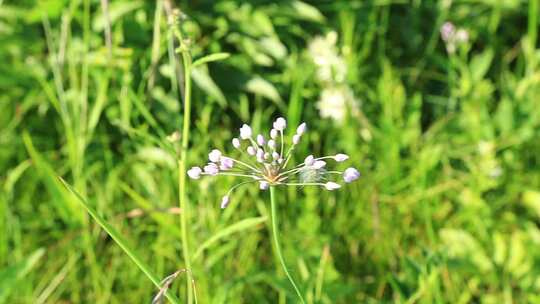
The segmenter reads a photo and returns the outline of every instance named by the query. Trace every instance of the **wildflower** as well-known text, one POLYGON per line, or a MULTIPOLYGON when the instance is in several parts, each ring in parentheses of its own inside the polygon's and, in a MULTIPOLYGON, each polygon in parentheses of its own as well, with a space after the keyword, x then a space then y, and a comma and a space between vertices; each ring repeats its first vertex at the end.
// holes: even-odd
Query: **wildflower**
MULTIPOLYGON (((237 184, 230 189, 222 199, 221 207, 225 208, 229 202, 231 193, 237 188, 245 184, 258 183, 260 190, 266 190, 270 187, 285 186, 318 186, 330 191, 338 189, 342 186, 330 178, 340 174, 347 184, 359 178, 360 174, 355 168, 349 168, 343 172, 339 171, 332 171, 327 169, 327 161, 344 162, 349 158, 346 154, 340 153, 331 156, 315 157, 309 154, 303 162, 296 166, 288 166, 294 151, 306 129, 306 123, 300 124, 291 140, 290 145, 285 145, 284 131, 287 124, 286 120, 280 117, 274 121, 272 130, 270 134, 271 139, 265 142, 263 135, 257 135, 256 140, 252 136, 251 128, 245 124, 240 129, 240 138, 248 143, 247 152, 247 160, 240 160, 224 155, 217 149, 212 150, 209 154, 210 163, 205 166, 202 171, 200 167, 194 167, 188 170, 188 176, 193 179, 198 179, 203 175, 213 176, 217 175, 234 176, 246 178, 247 180, 237 184)), ((241 152, 241 141, 235 137, 232 141, 233 146, 241 152)))
POLYGON ((344 58, 339 55, 338 48, 336 47, 337 39, 337 32, 331 31, 325 37, 319 36, 315 37, 308 45, 308 53, 317 67, 316 75, 318 80, 323 83, 332 82, 343 82, 345 79, 347 71, 347 67, 344 58))
POLYGON ((469 38, 469 34, 467 30, 460 28, 456 28, 455 25, 450 22, 445 22, 441 27, 440 31, 441 39, 445 42, 446 48, 448 53, 453 54, 456 50, 457 46, 467 43, 469 38))
POLYGON ((343 122, 348 112, 350 111, 354 113, 358 112, 358 103, 349 87, 344 85, 335 86, 324 88, 321 93, 320 98, 317 104, 321 117, 326 118, 330 118, 339 123, 343 122))

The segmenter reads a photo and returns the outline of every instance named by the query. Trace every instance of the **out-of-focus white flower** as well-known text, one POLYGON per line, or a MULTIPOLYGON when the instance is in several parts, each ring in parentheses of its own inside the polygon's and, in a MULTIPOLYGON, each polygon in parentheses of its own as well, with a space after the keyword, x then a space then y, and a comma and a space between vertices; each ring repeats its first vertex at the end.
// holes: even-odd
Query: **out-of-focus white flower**
POLYGON ((462 44, 466 44, 469 39, 469 34, 467 30, 462 28, 457 28, 453 23, 449 22, 445 22, 440 29, 441 38, 445 43, 446 48, 448 53, 451 54, 455 53, 457 47, 462 44))
POLYGON ((344 82, 347 68, 344 59, 340 56, 336 46, 337 38, 337 32, 331 31, 325 36, 317 36, 309 43, 308 50, 310 56, 317 67, 317 79, 322 82, 344 82))
POLYGON ((354 112, 358 111, 358 103, 355 98, 350 88, 342 85, 323 89, 319 100, 317 104, 321 117, 326 118, 330 118, 338 122, 342 122, 346 116, 347 112, 350 111, 354 112))

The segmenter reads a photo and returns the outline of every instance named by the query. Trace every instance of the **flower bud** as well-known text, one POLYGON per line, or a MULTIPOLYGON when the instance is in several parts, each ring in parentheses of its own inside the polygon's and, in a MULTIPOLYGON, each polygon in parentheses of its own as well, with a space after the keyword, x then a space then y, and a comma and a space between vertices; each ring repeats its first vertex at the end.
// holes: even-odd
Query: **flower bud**
POLYGON ((237 149, 240 148, 241 144, 240 145, 240 140, 237 138, 233 138, 232 141, 233 146, 237 149))
POLYGON ((253 146, 249 146, 248 148, 247 146, 247 153, 252 156, 254 156, 256 154, 256 150, 253 146))
POLYGON ((318 160, 314 162, 313 167, 316 169, 321 169, 325 167, 326 166, 326 162, 321 160, 318 160))
POLYGON ((305 158, 304 163, 307 166, 311 166, 315 163, 313 155, 310 155, 305 158))
POLYGON ((280 117, 276 119, 276 120, 273 124, 273 128, 279 131, 283 131, 286 127, 286 120, 282 117, 280 117))
POLYGON ((265 141, 264 137, 260 134, 256 136, 258 137, 256 138, 257 140, 258 145, 263 146, 265 143, 265 141))
POLYGON ((223 209, 227 207, 229 203, 230 199, 229 201, 229 196, 227 195, 223 197, 221 203, 221 209, 223 209))
POLYGON ((343 178, 346 183, 350 183, 356 180, 360 177, 360 174, 358 170, 354 168, 350 167, 345 170, 343 174, 343 178))
POLYGON ((234 164, 233 160, 231 158, 227 157, 221 157, 220 162, 220 169, 223 170, 228 170, 233 168, 234 164))
POLYGON ((209 159, 211 162, 215 162, 215 163, 219 162, 220 159, 222 154, 219 150, 215 149, 209 153, 209 159))
POLYGON ((193 179, 199 179, 202 172, 201 168, 199 167, 192 167, 191 169, 187 171, 188 176, 193 179))
POLYGON ((204 167, 204 172, 207 174, 214 176, 218 174, 219 170, 218 166, 212 162, 204 167))
POLYGON ((349 156, 345 154, 339 153, 340 154, 336 154, 333 158, 334 160, 338 162, 342 162, 348 159, 349 157, 349 156))
POLYGON ((296 131, 296 134, 301 135, 299 136, 303 135, 306 129, 306 125, 307 126, 305 122, 301 123, 298 127, 296 131))
POLYGON ((278 135, 278 131, 275 129, 271 129, 270 133, 270 137, 273 139, 276 139, 278 135))
POLYGON ((244 125, 240 128, 240 137, 243 139, 247 139, 251 138, 252 134, 252 130, 250 126, 246 124, 242 124, 244 125))
POLYGON ((338 189, 342 186, 334 182, 328 182, 324 185, 327 190, 331 191, 337 189, 338 189))

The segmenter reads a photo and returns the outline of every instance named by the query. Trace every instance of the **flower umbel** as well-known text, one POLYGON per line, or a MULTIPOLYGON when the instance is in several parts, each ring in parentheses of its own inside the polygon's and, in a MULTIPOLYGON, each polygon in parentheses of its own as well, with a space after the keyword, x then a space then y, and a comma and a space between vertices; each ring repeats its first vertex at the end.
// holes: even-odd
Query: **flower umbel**
POLYGON ((334 155, 318 157, 309 154, 303 162, 295 166, 288 166, 293 152, 306 131, 306 123, 300 124, 293 135, 287 148, 285 142, 284 133, 287 123, 284 118, 280 117, 273 122, 274 123, 267 140, 262 133, 253 138, 251 127, 245 124, 240 129, 240 139, 236 138, 232 139, 232 145, 246 160, 236 159, 230 156, 226 156, 220 151, 214 148, 209 154, 209 163, 201 168, 196 166, 188 170, 188 176, 193 179, 198 179, 202 176, 208 175, 213 176, 217 175, 236 176, 248 179, 232 187, 223 198, 221 206, 223 209, 228 205, 231 193, 240 186, 257 182, 260 190, 266 190, 270 187, 283 186, 318 186, 329 191, 339 189, 341 185, 331 180, 333 176, 337 177, 341 176, 345 183, 349 183, 359 178, 361 174, 354 168, 349 168, 344 171, 327 170, 327 161, 344 162, 349 158, 346 154, 340 153, 334 155))

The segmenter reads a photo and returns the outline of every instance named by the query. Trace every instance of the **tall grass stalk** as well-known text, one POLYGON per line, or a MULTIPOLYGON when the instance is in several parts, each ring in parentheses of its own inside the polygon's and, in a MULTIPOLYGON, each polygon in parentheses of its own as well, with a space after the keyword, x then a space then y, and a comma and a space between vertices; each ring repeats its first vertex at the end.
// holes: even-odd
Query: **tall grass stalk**
POLYGON ((275 195, 275 191, 274 187, 270 187, 271 209, 271 221, 272 231, 275 247, 275 249, 281 265, 285 273, 292 285, 302 304, 306 303, 301 293, 294 280, 289 272, 282 255, 279 239, 278 227, 276 209, 275 195))
MULTIPOLYGON (((187 46, 180 29, 174 28, 173 30, 180 42, 180 51, 181 52, 184 77, 184 107, 182 133, 182 138, 180 159, 178 162, 178 177, 180 214, 182 237, 182 248, 185 267, 192 272, 191 263, 191 258, 189 248, 188 230, 189 208, 187 203, 186 188, 186 161, 188 154, 188 149, 190 130, 191 102, 191 75, 192 59, 189 50, 189 46, 187 46)), ((191 304, 193 300, 193 293, 190 287, 190 283, 188 280, 187 285, 187 303, 191 304)))

